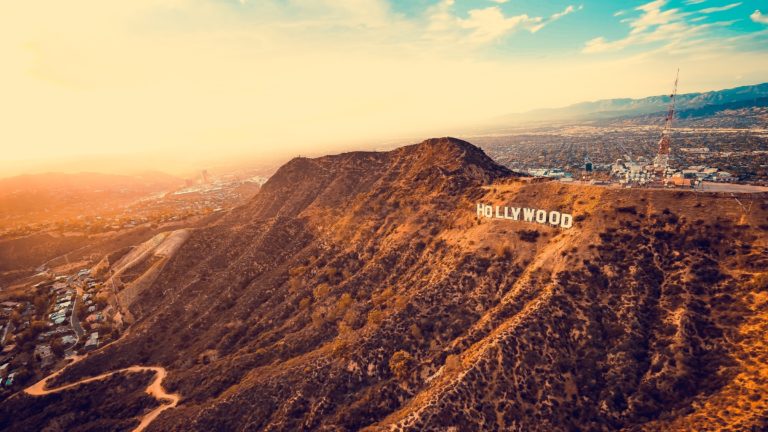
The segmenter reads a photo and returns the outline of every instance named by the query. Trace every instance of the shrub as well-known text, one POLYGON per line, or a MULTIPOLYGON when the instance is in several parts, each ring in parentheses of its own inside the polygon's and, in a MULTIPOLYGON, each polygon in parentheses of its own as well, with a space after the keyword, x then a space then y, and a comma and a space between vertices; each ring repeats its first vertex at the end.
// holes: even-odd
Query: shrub
POLYGON ((622 207, 618 207, 617 206, 616 211, 620 213, 637 214, 637 210, 635 206, 624 206, 622 207))
POLYGON ((450 354, 452 355, 448 355, 445 361, 445 372, 451 372, 458 371, 461 366, 461 360, 459 356, 454 354, 450 354))
POLYGON ((411 334, 414 338, 420 342, 423 341, 424 337, 422 333, 420 327, 415 324, 411 324, 410 328, 409 329, 411 334))
POLYGON ((496 255, 501 258, 506 259, 510 259, 512 255, 511 248, 507 245, 500 244, 496 246, 496 255))
POLYGON ((382 311, 377 309, 370 310, 367 316, 367 324, 371 326, 377 326, 383 321, 384 315, 382 311))
POLYGON ((394 376, 401 380, 406 379, 415 362, 411 354, 400 349, 393 354, 389 361, 389 369, 393 372, 394 376))
POLYGON ((538 239, 540 235, 539 231, 533 230, 522 230, 517 233, 520 239, 521 240, 526 242, 535 243, 538 239))
POLYGON ((316 300, 320 299, 329 293, 330 289, 330 288, 327 283, 322 283, 315 287, 314 291, 313 289, 313 294, 316 300))

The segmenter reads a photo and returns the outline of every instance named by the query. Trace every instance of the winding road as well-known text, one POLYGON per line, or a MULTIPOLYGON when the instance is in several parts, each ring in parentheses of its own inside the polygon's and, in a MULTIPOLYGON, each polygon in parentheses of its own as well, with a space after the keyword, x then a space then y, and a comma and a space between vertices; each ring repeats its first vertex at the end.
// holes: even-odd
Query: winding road
MULTIPOLYGON (((53 389, 46 388, 48 382, 55 377, 62 373, 67 367, 63 368, 24 390, 28 394, 32 396, 41 396, 59 392, 84 384, 104 379, 116 374, 126 372, 131 373, 149 371, 155 372, 155 378, 147 388, 145 392, 162 403, 161 405, 143 416, 140 423, 134 430, 134 432, 141 432, 165 410, 176 407, 180 399, 180 395, 166 392, 162 386, 162 382, 167 374, 166 369, 162 367, 133 365, 129 367, 109 372, 93 377, 88 378, 53 389)), ((70 365, 80 360, 83 357, 75 357, 74 361, 70 365)))

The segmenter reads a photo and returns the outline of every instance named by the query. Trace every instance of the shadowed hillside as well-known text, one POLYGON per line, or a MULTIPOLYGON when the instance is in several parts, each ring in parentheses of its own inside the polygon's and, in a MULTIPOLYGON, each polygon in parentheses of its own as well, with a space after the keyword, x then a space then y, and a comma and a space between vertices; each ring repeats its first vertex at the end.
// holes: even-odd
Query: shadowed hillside
POLYGON ((164 386, 183 395, 178 407, 163 412, 147 430, 165 431, 254 430, 511 430, 542 431, 609 430, 698 430, 728 426, 733 430, 762 430, 768 414, 765 333, 768 317, 766 240, 768 197, 761 195, 738 197, 659 190, 625 190, 535 181, 508 171, 469 143, 445 137, 383 153, 353 153, 290 161, 269 180, 254 199, 207 226, 195 230, 165 265, 156 280, 133 299, 131 312, 136 321, 124 338, 69 368, 54 385, 137 364, 165 366, 169 371, 164 386), (575 226, 568 230, 527 222, 477 218, 476 202, 557 210, 574 215, 575 226))

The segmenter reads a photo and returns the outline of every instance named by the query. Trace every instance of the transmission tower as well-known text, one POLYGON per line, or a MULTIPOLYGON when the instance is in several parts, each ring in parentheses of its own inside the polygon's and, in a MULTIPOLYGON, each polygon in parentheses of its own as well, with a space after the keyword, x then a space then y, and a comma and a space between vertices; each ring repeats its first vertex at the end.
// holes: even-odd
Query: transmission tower
POLYGON ((677 92, 679 73, 679 68, 677 71, 672 94, 670 96, 670 102, 664 125, 660 139, 658 143, 658 149, 657 154, 654 160, 654 170, 661 175, 662 179, 665 177, 669 162, 670 148, 670 137, 672 124, 675 112, 675 101, 677 92))

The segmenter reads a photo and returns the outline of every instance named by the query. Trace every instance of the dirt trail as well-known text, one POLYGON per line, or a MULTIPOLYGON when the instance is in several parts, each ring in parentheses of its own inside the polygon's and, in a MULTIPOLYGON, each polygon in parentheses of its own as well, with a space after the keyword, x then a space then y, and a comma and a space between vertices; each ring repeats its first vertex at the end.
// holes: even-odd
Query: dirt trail
MULTIPOLYGON (((134 430, 134 432, 141 432, 165 410, 175 407, 178 403, 180 399, 180 395, 166 392, 162 386, 162 382, 167 374, 166 369, 162 367, 133 365, 129 367, 109 372, 93 377, 88 378, 53 389, 45 388, 48 382, 63 372, 67 367, 63 368, 24 390, 26 393, 32 396, 40 396, 59 392, 84 384, 104 379, 116 374, 126 372, 132 373, 150 371, 155 372, 155 378, 147 388, 145 392, 162 403, 161 405, 143 416, 140 423, 134 430)), ((82 358, 75 358, 74 364, 82 358)))

